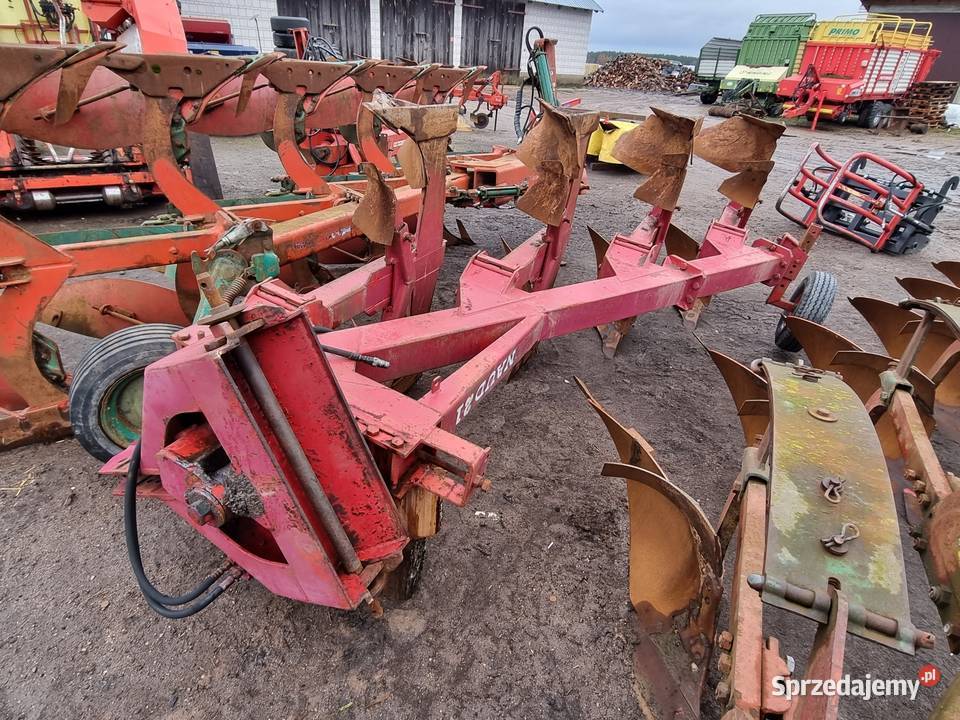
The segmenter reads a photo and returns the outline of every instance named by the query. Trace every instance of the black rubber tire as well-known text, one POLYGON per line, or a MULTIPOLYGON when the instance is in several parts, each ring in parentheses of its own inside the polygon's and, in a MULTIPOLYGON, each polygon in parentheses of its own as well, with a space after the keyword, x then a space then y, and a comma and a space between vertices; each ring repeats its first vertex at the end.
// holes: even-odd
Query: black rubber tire
POLYGON ((285 32, 275 32, 273 34, 274 45, 278 48, 296 48, 295 38, 292 34, 285 32))
POLYGON ((864 104, 858 115, 858 126, 864 128, 871 129, 875 129, 879 127, 883 119, 884 109, 884 103, 876 101, 872 101, 864 104))
POLYGON ((774 118, 778 118, 782 116, 783 112, 783 103, 777 102, 773 102, 768 105, 766 109, 766 114, 770 117, 774 118))
POLYGON ((414 539, 409 542, 403 552, 403 560, 386 578, 381 594, 385 598, 396 603, 404 602, 412 597, 418 589, 423 573, 426 554, 426 539, 414 539))
POLYGON ((151 363, 172 353, 177 347, 170 336, 182 328, 169 324, 145 324, 131 327, 112 333, 99 341, 85 354, 76 367, 70 387, 69 398, 70 417, 74 433, 81 445, 93 456, 102 461, 108 460, 123 449, 106 434, 100 424, 100 403, 104 395, 121 379, 138 370, 142 371, 151 363))
POLYGON ((792 313, 780 316, 775 335, 775 343, 780 349, 790 352, 798 352, 803 348, 791 332, 785 321, 788 315, 818 323, 822 323, 829 313, 837 294, 837 280, 833 274, 821 271, 814 271, 803 280, 793 293, 790 299, 797 303, 792 313))
POLYGON ((478 129, 482 129, 486 128, 489 124, 489 115, 485 113, 475 113, 472 117, 473 125, 478 129))
POLYGON ((270 20, 271 30, 275 33, 283 33, 297 28, 310 27, 310 23, 309 19, 305 17, 285 16, 273 16, 270 20))
POLYGON ((911 123, 908 127, 909 131, 913 134, 923 135, 928 133, 929 129, 929 125, 925 123, 911 123))
POLYGON ((714 89, 705 90, 700 92, 699 98, 701 103, 707 105, 711 105, 715 103, 719 96, 719 91, 714 89))

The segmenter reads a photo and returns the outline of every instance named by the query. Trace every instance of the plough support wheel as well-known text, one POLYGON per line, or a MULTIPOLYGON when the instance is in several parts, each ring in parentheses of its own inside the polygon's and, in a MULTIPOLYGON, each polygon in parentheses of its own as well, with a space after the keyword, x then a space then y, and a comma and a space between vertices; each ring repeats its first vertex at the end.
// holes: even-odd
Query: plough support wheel
POLYGON ((140 436, 144 369, 151 363, 168 355, 177 348, 171 337, 181 327, 167 324, 143 324, 124 329, 108 335, 93 346, 78 364, 70 388, 70 417, 75 435, 83 447, 96 458, 106 461, 134 442, 140 436))
MULTIPOLYGON (((837 282, 835 277, 829 273, 818 271, 814 271, 801 282, 792 295, 790 300, 797 304, 788 315, 818 323, 823 322, 829 313, 835 299, 837 291, 837 282)), ((775 340, 777 346, 784 350, 791 352, 797 352, 801 350, 801 345, 793 335, 785 320, 785 316, 781 316, 776 329, 775 340)))

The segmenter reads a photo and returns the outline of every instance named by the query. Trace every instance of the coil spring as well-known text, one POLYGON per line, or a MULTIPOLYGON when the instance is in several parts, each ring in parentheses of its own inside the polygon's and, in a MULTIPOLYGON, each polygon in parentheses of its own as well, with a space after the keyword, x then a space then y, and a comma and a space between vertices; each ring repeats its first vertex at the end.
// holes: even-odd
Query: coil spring
POLYGON ((226 304, 230 304, 244 291, 247 281, 247 273, 243 273, 236 278, 222 291, 221 296, 226 304))

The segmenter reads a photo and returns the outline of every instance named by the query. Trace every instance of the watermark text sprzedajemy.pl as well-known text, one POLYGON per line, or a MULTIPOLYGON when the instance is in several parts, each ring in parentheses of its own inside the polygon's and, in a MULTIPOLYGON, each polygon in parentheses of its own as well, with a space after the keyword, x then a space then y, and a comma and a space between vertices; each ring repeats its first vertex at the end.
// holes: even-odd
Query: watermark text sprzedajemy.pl
POLYGON ((925 665, 919 670, 917 679, 874 677, 868 673, 862 677, 854 677, 848 674, 843 675, 839 680, 802 679, 780 676, 773 677, 772 690, 774 696, 785 696, 788 700, 800 696, 836 696, 857 698, 868 701, 872 699, 887 697, 908 697, 914 701, 921 686, 932 687, 940 682, 941 676, 939 669, 932 665, 925 665))

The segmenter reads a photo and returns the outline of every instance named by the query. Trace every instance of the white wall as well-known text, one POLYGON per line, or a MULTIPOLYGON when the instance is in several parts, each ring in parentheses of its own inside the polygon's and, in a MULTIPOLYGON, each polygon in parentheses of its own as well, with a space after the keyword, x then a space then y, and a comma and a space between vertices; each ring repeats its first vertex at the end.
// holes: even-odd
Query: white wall
POLYGON ((181 0, 181 15, 188 16, 214 18, 227 20, 231 25, 234 43, 253 47, 268 52, 273 50, 272 32, 270 26, 270 18, 279 14, 277 8, 276 0, 181 0), (259 24, 259 37, 256 29, 259 24))
MULTIPOLYGON (((557 39, 557 74, 563 76, 575 76, 582 77, 584 73, 593 13, 592 11, 551 5, 539 2, 528 1, 526 5, 523 34, 525 38, 528 28, 535 26, 540 27, 546 37, 557 39)), ((525 72, 528 56, 524 42, 522 46, 521 65, 521 73, 525 72)))

